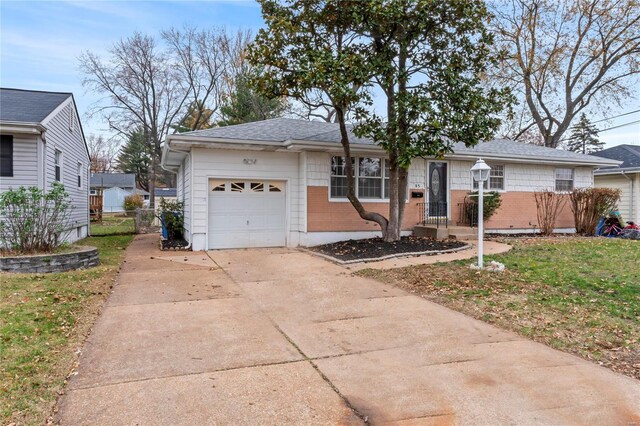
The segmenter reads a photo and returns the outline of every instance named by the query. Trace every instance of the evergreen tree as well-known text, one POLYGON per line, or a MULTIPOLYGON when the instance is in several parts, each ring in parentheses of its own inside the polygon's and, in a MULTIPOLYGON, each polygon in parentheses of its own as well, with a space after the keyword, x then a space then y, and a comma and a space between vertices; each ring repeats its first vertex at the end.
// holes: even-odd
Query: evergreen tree
POLYGON ((604 143, 599 140, 597 127, 591 123, 584 113, 582 113, 578 122, 572 128, 572 132, 567 143, 567 149, 570 151, 586 154, 597 152, 603 150, 604 143))
POLYGON ((215 125, 212 121, 214 111, 205 107, 204 102, 198 100, 189 105, 188 110, 180 122, 171 126, 176 133, 181 133, 211 128, 215 125))
POLYGON ((221 107, 222 120, 218 122, 218 126, 225 126, 264 120, 274 118, 281 116, 286 109, 287 103, 283 97, 269 98, 255 91, 249 84, 249 76, 246 72, 241 74, 237 77, 235 89, 226 102, 221 107))
POLYGON ((149 191, 149 184, 152 159, 150 150, 152 147, 145 140, 145 136, 143 130, 138 130, 130 135, 128 140, 121 149, 116 161, 118 169, 124 173, 133 173, 136 177, 136 182, 139 187, 145 190, 149 191))

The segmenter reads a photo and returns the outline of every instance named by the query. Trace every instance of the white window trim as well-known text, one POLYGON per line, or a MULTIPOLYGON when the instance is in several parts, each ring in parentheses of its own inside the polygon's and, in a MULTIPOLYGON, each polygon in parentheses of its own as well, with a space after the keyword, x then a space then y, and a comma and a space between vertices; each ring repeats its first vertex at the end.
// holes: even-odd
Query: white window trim
POLYGON ((62 150, 55 148, 54 151, 54 172, 53 181, 63 183, 64 181, 64 155, 62 151, 62 150), (56 167, 60 167, 60 179, 58 180, 56 179, 56 175, 55 171, 56 167), (60 159, 59 163, 55 160, 57 160, 57 153, 60 153, 59 158, 60 159))
POLYGON ((76 187, 76 188, 81 189, 83 189, 85 185, 84 178, 84 166, 82 162, 78 162, 77 165, 76 187), (78 185, 78 177, 79 179, 80 185, 78 185))
MULTIPOLYGON (((507 193, 507 179, 508 175, 507 170, 507 165, 504 163, 487 163, 493 169, 494 166, 503 166, 503 189, 494 189, 489 187, 490 177, 485 184, 484 191, 488 191, 502 193, 507 193)), ((471 191, 477 191, 477 188, 475 188, 475 183, 474 179, 470 175, 471 187, 471 191)))
MULTIPOLYGON (((576 179, 575 168, 567 167, 557 167, 555 168, 554 169, 554 192, 561 194, 567 194, 569 193, 575 189, 575 181, 576 179), (557 177, 557 171, 559 170, 570 170, 571 172, 571 178, 570 180, 572 184, 570 190, 558 190, 557 187, 558 178, 557 177)), ((570 179, 559 179, 563 181, 567 181, 570 179)))
MULTIPOLYGON (((358 196, 359 161, 362 158, 378 158, 383 161, 382 168, 382 183, 383 187, 382 190, 384 194, 384 180, 387 179, 385 175, 385 162, 389 160, 384 157, 365 155, 359 156, 352 156, 355 163, 354 175, 355 183, 355 190, 357 198, 363 203, 390 203, 390 198, 362 198, 358 196)), ((332 175, 331 168, 332 157, 343 157, 343 155, 335 155, 331 154, 329 157, 329 165, 328 194, 328 202, 343 202, 350 203, 350 200, 346 197, 331 197, 331 179, 332 175)), ((408 203, 410 199, 410 193, 409 182, 407 182, 407 198, 406 203, 408 203)))

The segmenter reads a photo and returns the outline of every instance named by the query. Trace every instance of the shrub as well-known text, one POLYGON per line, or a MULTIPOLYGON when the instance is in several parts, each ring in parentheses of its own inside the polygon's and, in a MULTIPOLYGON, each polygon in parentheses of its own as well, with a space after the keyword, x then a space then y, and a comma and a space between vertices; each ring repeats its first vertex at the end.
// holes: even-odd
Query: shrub
POLYGON ((540 231, 543 235, 549 235, 553 232, 558 215, 567 202, 567 197, 552 190, 547 189, 542 191, 534 192, 534 195, 536 203, 538 224, 540 231))
POLYGON ((159 218, 167 230, 167 238, 170 240, 178 239, 183 237, 184 219, 184 202, 178 201, 170 201, 166 200, 162 197, 160 200, 159 209, 159 218))
POLYGON ((123 203, 123 207, 125 211, 130 216, 135 215, 135 210, 143 207, 144 201, 142 196, 138 194, 131 194, 133 195, 126 196, 123 203))
POLYGON ((61 236, 67 226, 70 212, 73 207, 63 185, 55 181, 48 193, 36 187, 21 187, 16 190, 10 189, 0 194, 0 216, 2 220, 0 224, 0 247, 4 250, 23 253, 49 252, 61 245, 62 241, 61 236))
MULTIPOLYGON (((501 196, 499 192, 495 191, 483 192, 483 218, 485 222, 492 217, 501 205, 501 196)), ((466 207, 465 213, 467 217, 468 221, 471 226, 476 226, 478 213, 477 207, 478 201, 478 191, 473 191, 468 194, 471 201, 466 207)))
POLYGON ((576 231, 578 234, 590 236, 594 235, 598 222, 602 216, 616 209, 616 207, 621 195, 620 190, 609 188, 579 188, 573 190, 570 194, 570 205, 574 216, 576 231))

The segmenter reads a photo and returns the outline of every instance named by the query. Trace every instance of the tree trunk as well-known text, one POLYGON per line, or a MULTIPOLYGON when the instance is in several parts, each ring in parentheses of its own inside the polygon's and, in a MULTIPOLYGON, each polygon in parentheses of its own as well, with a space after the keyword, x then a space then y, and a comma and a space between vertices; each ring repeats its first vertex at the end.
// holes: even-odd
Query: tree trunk
POLYGON ((347 197, 362 219, 375 222, 380 226, 384 238, 388 230, 388 220, 383 216, 374 212, 367 211, 357 197, 355 190, 354 172, 349 142, 349 136, 345 121, 344 108, 336 108, 336 114, 338 119, 341 135, 341 142, 343 149, 345 160, 345 167, 347 179, 347 197))
POLYGON ((389 204, 389 224, 386 233, 383 234, 384 241, 389 242, 399 241, 400 237, 400 232, 399 219, 400 213, 399 196, 398 173, 399 171, 397 165, 397 157, 393 151, 389 157, 389 204))

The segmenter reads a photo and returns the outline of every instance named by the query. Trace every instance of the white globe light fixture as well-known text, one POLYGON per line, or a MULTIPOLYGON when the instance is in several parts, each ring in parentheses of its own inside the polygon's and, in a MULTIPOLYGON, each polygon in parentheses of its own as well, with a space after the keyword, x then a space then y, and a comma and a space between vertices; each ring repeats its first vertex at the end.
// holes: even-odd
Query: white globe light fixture
POLYGON ((478 159, 477 161, 471 169, 472 179, 478 183, 478 268, 483 269, 483 217, 484 215, 483 210, 484 204, 483 200, 484 184, 489 178, 491 168, 482 159, 478 159))

